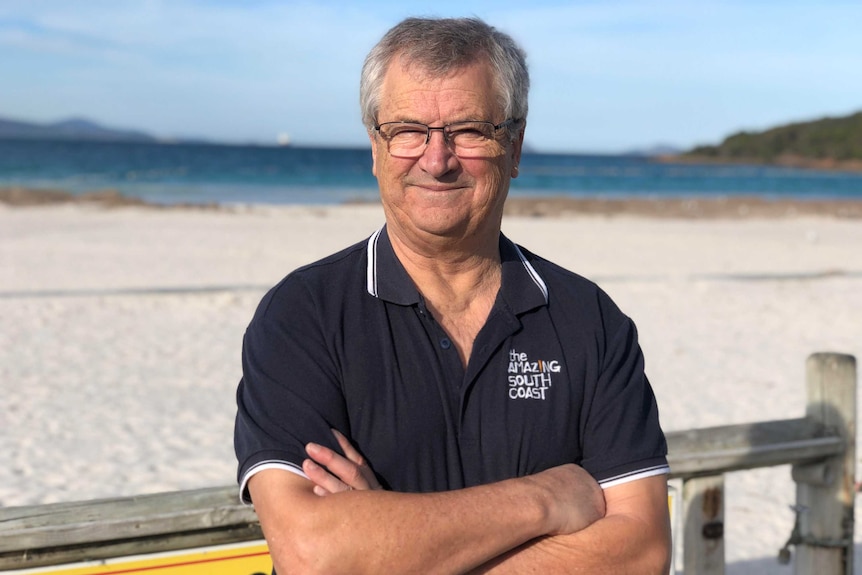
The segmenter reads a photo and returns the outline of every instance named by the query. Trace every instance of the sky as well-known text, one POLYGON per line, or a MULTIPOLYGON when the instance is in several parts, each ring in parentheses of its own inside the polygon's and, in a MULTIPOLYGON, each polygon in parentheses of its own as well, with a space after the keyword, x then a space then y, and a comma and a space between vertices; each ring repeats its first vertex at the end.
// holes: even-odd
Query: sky
POLYGON ((201 138, 226 143, 274 144, 279 133, 286 133, 297 146, 365 146, 368 142, 358 109, 358 77, 365 55, 386 30, 406 16, 477 16, 514 37, 527 52, 532 84, 526 139, 528 147, 543 152, 618 153, 667 145, 683 149, 716 142, 739 130, 760 130, 790 122, 845 115, 862 110, 862 5, 861 1, 732 0, 628 0, 525 0, 408 2, 389 0, 341 1, 199 0, 1 0, 0 5, 0 117, 41 123, 81 116, 112 127, 144 130, 159 137, 201 138))

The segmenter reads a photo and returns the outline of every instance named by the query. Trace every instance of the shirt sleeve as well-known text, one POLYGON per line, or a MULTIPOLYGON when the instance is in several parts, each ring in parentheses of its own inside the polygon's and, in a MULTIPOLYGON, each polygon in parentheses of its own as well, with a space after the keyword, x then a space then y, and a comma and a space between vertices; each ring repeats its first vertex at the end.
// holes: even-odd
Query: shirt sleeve
POLYGON ((311 290, 294 274, 272 289, 261 302, 244 336, 242 354, 243 375, 237 390, 237 412, 234 435, 234 443, 238 464, 238 480, 243 501, 250 503, 250 497, 245 487, 248 480, 254 473, 266 468, 281 468, 300 473, 307 443, 311 441, 339 450, 330 429, 345 429, 347 421, 345 404, 336 364, 327 341, 318 306, 311 290))
POLYGON ((604 316, 610 319, 600 366, 600 372, 586 415, 582 466, 591 473, 603 488, 650 476, 668 473, 666 440, 660 426, 657 402, 644 370, 644 360, 633 322, 607 300, 604 316))

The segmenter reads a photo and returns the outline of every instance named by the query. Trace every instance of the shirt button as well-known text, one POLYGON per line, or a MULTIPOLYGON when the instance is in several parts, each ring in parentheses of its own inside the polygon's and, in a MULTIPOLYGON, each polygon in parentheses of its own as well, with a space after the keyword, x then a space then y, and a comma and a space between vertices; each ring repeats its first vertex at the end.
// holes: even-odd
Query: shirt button
POLYGON ((440 345, 442 349, 447 350, 452 346, 450 339, 446 338, 442 338, 440 341, 440 345))

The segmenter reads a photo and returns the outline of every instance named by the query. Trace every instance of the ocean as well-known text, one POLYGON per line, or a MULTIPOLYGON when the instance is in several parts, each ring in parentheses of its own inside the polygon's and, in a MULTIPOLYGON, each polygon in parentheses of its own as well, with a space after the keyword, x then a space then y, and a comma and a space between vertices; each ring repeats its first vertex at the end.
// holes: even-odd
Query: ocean
MULTIPOLYGON (((155 203, 285 204, 334 204, 352 201, 375 201, 378 187, 371 171, 370 149, 352 149, 185 144, 114 143, 57 141, 0 140, 0 185, 65 190, 75 193, 111 189, 155 203)), ((742 195, 776 199, 862 199, 862 173, 837 172, 750 165, 667 164, 643 156, 524 153, 519 177, 511 182, 511 196, 568 196, 613 198, 636 197, 716 197, 742 195)))

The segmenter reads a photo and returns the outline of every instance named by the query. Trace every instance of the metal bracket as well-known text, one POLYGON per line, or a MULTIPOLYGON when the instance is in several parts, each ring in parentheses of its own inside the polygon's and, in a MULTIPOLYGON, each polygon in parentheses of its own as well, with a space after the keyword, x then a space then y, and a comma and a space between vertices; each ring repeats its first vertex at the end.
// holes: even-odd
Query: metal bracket
POLYGON ((777 559, 779 563, 785 565, 790 563, 792 554, 790 548, 793 545, 797 545, 801 543, 803 538, 801 534, 800 519, 801 512, 806 512, 808 508, 801 505, 791 505, 790 508, 794 513, 795 521, 789 539, 779 551, 777 559))
POLYGON ((835 466, 829 462, 818 462, 813 464, 799 465, 793 465, 791 469, 791 474, 792 478, 795 483, 802 483, 815 486, 826 487, 834 484, 836 477, 835 466))
POLYGON ((800 518, 801 514, 809 510, 808 506, 798 505, 791 505, 790 508, 795 514, 795 519, 791 534, 788 540, 779 551, 777 559, 780 564, 789 564, 791 559, 791 546, 807 545, 812 547, 833 548, 842 548, 852 545, 852 541, 845 539, 834 539, 818 538, 808 535, 803 536, 801 532, 800 518))

